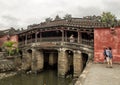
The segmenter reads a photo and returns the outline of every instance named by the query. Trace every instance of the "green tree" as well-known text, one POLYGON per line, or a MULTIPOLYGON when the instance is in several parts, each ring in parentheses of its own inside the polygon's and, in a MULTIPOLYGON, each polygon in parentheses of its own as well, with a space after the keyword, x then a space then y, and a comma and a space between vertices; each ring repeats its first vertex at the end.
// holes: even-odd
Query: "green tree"
POLYGON ((116 19, 115 15, 114 15, 110 12, 103 12, 101 16, 101 22, 102 22, 106 24, 110 27, 114 27, 117 23, 117 19, 116 19))
POLYGON ((45 21, 48 22, 52 21, 52 18, 48 17, 50 18, 46 18, 45 21))
POLYGON ((8 41, 4 43, 3 46, 6 51, 7 51, 9 56, 16 54, 14 53, 17 52, 18 52, 18 48, 14 45, 18 43, 12 41, 8 41))
POLYGON ((69 20, 73 17, 72 16, 71 14, 67 14, 62 18, 69 20))

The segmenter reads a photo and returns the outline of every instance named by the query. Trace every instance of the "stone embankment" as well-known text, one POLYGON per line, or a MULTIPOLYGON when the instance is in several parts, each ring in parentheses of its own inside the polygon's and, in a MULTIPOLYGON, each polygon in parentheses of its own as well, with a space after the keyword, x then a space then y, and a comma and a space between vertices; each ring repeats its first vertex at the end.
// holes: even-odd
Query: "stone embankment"
POLYGON ((1 79, 8 77, 13 76, 17 74, 16 72, 11 72, 7 73, 0 73, 0 79, 1 79))
POLYGON ((85 68, 82 73, 77 80, 75 84, 76 85, 83 85, 84 82, 86 78, 89 71, 90 66, 91 68, 92 62, 91 60, 90 62, 88 62, 85 68))
POLYGON ((13 61, 4 59, 2 60, 0 60, 0 72, 5 72, 13 70, 15 70, 15 65, 13 61))
POLYGON ((0 59, 0 79, 2 79, 8 77, 13 76, 17 74, 16 72, 13 72, 15 70, 15 65, 13 61, 11 60, 4 59, 0 59), (11 71, 12 71, 12 72, 11 72, 11 71))

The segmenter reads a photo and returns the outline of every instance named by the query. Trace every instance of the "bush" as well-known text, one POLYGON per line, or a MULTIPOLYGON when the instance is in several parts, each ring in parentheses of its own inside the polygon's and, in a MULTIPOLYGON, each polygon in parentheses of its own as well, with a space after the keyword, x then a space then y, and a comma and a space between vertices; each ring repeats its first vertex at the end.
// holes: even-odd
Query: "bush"
POLYGON ((14 45, 18 43, 12 41, 8 41, 3 44, 3 48, 7 51, 8 55, 10 56, 14 55, 20 51, 18 49, 17 46, 14 45))

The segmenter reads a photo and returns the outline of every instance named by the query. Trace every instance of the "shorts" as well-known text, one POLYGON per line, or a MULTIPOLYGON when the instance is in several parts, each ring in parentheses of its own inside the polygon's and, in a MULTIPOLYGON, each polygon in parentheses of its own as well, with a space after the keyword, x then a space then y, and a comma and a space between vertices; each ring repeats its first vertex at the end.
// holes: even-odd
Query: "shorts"
POLYGON ((106 57, 107 62, 108 62, 113 59, 109 57, 106 57))

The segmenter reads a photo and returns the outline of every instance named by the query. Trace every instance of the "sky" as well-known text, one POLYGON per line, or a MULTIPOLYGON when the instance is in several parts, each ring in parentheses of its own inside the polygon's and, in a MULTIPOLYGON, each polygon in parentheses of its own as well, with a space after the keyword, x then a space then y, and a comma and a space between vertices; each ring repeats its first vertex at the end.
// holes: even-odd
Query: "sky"
POLYGON ((115 15, 119 20, 120 16, 120 0, 0 0, 0 30, 9 29, 10 27, 14 27, 15 29, 22 28, 26 29, 28 25, 35 24, 39 24, 39 23, 44 21, 46 17, 47 18, 49 17, 53 18, 57 15, 61 16, 59 17, 64 17, 65 14, 71 14, 72 16, 73 17, 80 18, 84 16, 101 15, 103 11, 104 12, 110 12, 115 15))

